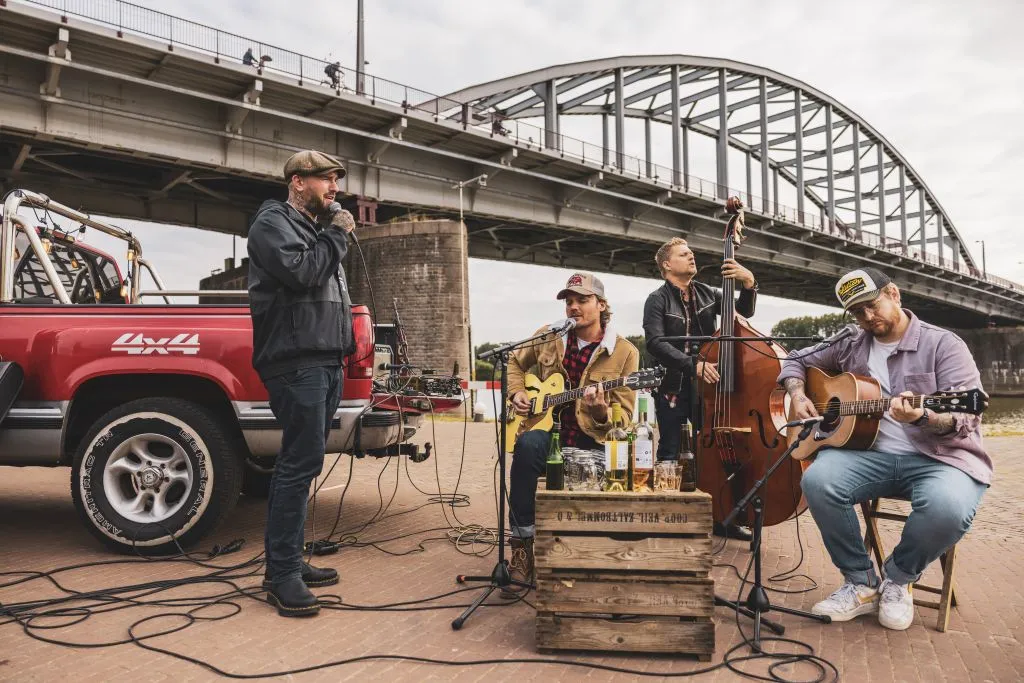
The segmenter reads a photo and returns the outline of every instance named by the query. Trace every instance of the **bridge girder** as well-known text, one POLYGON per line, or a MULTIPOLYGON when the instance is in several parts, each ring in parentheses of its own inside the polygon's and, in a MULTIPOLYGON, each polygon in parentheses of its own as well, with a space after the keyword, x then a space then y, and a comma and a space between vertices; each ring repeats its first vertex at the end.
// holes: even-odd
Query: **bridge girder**
MULTIPOLYGON (((453 217, 465 213, 472 256, 592 268, 599 271, 655 276, 652 255, 657 246, 672 236, 686 236, 706 264, 720 256, 723 221, 717 187, 673 184, 583 160, 533 142, 499 134, 433 110, 322 89, 271 73, 262 74, 259 98, 244 102, 246 117, 237 117, 241 96, 253 87, 252 71, 234 64, 212 64, 207 57, 177 48, 173 60, 166 60, 167 45, 145 38, 115 35, 73 18, 60 25, 69 30, 74 59, 63 59, 59 95, 39 91, 51 58, 43 47, 58 27, 56 18, 20 5, 0 12, 0 99, 5 115, 0 135, 0 182, 5 190, 22 185, 98 213, 242 233, 261 199, 284 194, 279 170, 293 150, 312 147, 331 152, 347 163, 344 192, 377 200, 383 219, 418 212, 453 217), (457 183, 488 174, 486 186, 471 189, 460 207, 457 183), (70 172, 57 176, 37 161, 60 154, 60 166, 70 172)), ((739 254, 758 274, 764 292, 831 304, 831 283, 842 271, 865 264, 887 265, 911 301, 938 323, 946 316, 979 325, 989 320, 1024 322, 1024 290, 951 272, 948 264, 926 263, 831 230, 815 230, 752 206, 748 218, 750 237, 739 254)), ((669 68, 682 82, 687 72, 669 68)))

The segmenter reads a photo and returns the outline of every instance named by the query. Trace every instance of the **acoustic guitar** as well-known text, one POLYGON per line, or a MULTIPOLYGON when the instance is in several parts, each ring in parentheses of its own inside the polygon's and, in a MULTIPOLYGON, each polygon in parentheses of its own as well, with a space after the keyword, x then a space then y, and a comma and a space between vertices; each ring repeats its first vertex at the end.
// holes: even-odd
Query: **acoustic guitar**
MULTIPOLYGON (((556 406, 580 399, 588 388, 597 384, 593 384, 565 391, 565 377, 558 373, 553 374, 546 380, 542 381, 533 374, 527 373, 525 377, 525 387, 530 403, 528 415, 521 415, 515 412, 510 401, 508 405, 508 420, 506 426, 506 452, 513 452, 515 442, 523 433, 534 430, 550 431, 554 424, 553 411, 556 406)), ((601 382, 604 392, 624 385, 632 389, 652 388, 660 385, 665 373, 665 368, 659 367, 637 371, 627 376, 601 382)))
MULTIPOLYGON (((815 427, 811 436, 803 440, 791 454, 794 459, 805 460, 824 448, 847 448, 853 450, 865 450, 870 448, 877 436, 882 415, 889 409, 891 398, 882 396, 880 384, 872 378, 846 373, 830 376, 818 368, 808 368, 804 391, 824 420, 815 427)), ((936 413, 967 413, 979 415, 987 409, 989 397, 983 390, 975 389, 940 391, 930 395, 916 395, 910 398, 912 406, 927 408, 936 413)), ((790 427, 787 436, 789 444, 797 439, 800 427, 790 427)))

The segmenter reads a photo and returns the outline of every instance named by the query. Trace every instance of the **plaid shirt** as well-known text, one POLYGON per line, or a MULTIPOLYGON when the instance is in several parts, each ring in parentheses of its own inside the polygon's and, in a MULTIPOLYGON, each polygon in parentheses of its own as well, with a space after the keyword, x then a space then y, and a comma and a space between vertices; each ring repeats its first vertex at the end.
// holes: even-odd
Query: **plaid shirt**
MULTIPOLYGON (((570 388, 578 388, 585 370, 593 354, 600 344, 601 340, 590 343, 580 348, 575 334, 570 332, 566 341, 563 363, 567 373, 570 388)), ((575 403, 570 403, 562 408, 560 416, 560 441, 562 446, 590 449, 599 447, 598 443, 580 429, 575 413, 575 403)))

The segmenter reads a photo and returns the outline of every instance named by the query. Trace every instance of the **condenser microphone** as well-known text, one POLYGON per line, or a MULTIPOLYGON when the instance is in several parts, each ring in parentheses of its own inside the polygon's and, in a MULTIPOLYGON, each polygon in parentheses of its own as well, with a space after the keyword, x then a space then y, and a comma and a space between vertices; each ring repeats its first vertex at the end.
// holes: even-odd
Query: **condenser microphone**
POLYGON ((823 340, 823 344, 831 345, 840 341, 857 333, 859 327, 855 324, 847 324, 842 330, 830 337, 823 340))
POLYGON ((815 416, 815 417, 790 421, 783 426, 783 428, 794 427, 801 427, 822 422, 825 418, 822 416, 815 416))
POLYGON ((569 331, 576 327, 577 323, 576 318, 567 318, 548 325, 548 332, 557 333, 561 334, 569 331))

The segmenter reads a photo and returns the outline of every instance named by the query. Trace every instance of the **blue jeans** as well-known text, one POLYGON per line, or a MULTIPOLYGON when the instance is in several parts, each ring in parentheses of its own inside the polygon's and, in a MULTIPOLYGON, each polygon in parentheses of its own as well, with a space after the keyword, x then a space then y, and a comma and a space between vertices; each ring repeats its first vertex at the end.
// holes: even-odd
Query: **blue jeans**
POLYGON ((819 453, 802 478, 802 488, 811 511, 833 563, 850 582, 872 586, 877 585, 878 578, 864 544, 858 519, 853 505, 880 497, 902 498, 911 501, 912 511, 903 527, 901 539, 881 569, 885 577, 901 585, 916 582, 927 566, 958 541, 969 529, 986 487, 960 470, 922 455, 897 455, 872 451, 825 449, 819 453))
POLYGON ((310 484, 322 472, 327 436, 341 396, 343 380, 340 367, 305 368, 267 380, 266 385, 269 394, 271 409, 282 429, 282 444, 276 460, 270 488, 265 536, 266 576, 276 585, 301 575, 303 536, 310 484))
POLYGON ((522 434, 516 442, 510 467, 509 480, 509 526, 513 535, 520 537, 531 537, 535 535, 535 498, 538 480, 541 475, 546 473, 546 462, 551 438, 549 432, 542 430, 532 430, 522 434))

